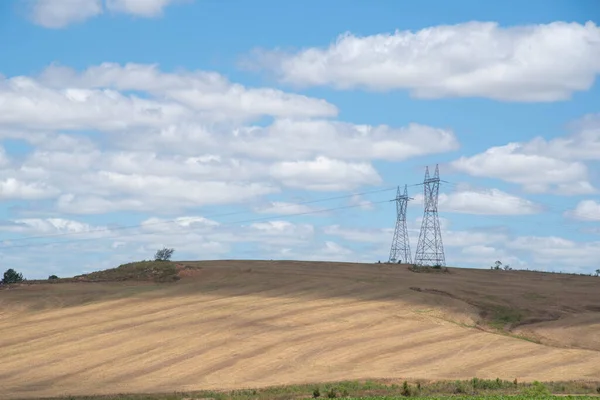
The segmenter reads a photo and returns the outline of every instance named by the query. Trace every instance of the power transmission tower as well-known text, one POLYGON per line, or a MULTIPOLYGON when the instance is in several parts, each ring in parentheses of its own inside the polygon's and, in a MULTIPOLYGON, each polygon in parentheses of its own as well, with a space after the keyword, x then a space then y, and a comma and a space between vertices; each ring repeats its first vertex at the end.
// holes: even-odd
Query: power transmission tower
POLYGON ((436 165, 434 177, 430 178, 428 166, 426 169, 424 183, 424 213, 415 258, 416 265, 423 266, 445 266, 445 257, 438 215, 438 199, 440 182, 438 165, 436 165))
POLYGON ((397 195, 395 200, 397 208, 397 219, 389 257, 389 263, 399 263, 403 261, 405 263, 412 264, 412 260, 407 228, 406 221, 407 202, 413 199, 408 197, 407 190, 406 184, 402 195, 398 185, 397 195))

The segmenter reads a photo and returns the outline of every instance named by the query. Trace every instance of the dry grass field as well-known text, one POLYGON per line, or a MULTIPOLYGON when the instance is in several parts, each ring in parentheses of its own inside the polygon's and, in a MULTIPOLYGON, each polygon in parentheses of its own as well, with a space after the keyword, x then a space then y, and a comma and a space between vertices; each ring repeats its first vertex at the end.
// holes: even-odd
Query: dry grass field
POLYGON ((135 392, 161 392, 204 389, 223 389, 364 378, 468 379, 473 377, 547 381, 552 380, 600 380, 600 278, 516 271, 475 270, 452 268, 448 272, 414 273, 403 265, 295 262, 279 261, 222 261, 198 262, 163 263, 164 272, 159 280, 168 281, 177 273, 179 280, 161 283, 141 280, 122 269, 55 283, 25 284, 0 291, 0 396, 8 398, 135 392))

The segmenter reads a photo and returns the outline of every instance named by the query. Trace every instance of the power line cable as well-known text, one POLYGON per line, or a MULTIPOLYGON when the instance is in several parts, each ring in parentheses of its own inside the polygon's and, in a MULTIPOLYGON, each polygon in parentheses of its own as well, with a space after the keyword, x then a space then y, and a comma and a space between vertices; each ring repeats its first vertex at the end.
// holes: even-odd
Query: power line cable
MULTIPOLYGON (((0 248, 0 250, 8 249, 36 247, 76 243, 93 240, 99 240, 116 239, 126 237, 161 234, 165 232, 157 231, 159 232, 146 232, 142 234, 108 236, 60 241, 41 243, 31 243, 20 245, 5 245, 0 248)), ((353 208, 361 207, 362 204, 343 206, 326 209, 316 210, 298 213, 288 214, 286 218, 298 216, 307 215, 353 208)), ((266 217, 242 220, 220 225, 219 228, 237 225, 250 222, 258 222, 272 219, 272 216, 266 217)), ((370 203, 374 205, 386 203, 390 203, 388 199, 380 201, 372 202, 370 203)), ((97 231, 84 232, 91 235, 97 231)))
MULTIPOLYGON (((177 223, 179 219, 173 219, 169 220, 142 224, 138 224, 108 228, 95 229, 90 231, 72 232, 67 232, 54 234, 31 236, 15 238, 2 239, 2 242, 15 242, 29 240, 81 235, 99 232, 112 231, 131 229, 156 225, 162 225, 166 224, 177 223)), ((389 191, 396 190, 397 186, 369 191, 351 193, 349 194, 299 202, 280 206, 280 208, 287 208, 297 206, 329 201, 334 200, 378 193, 389 191)), ((205 218, 211 218, 228 216, 252 213, 252 211, 245 210, 226 213, 220 213, 203 216, 205 218)))

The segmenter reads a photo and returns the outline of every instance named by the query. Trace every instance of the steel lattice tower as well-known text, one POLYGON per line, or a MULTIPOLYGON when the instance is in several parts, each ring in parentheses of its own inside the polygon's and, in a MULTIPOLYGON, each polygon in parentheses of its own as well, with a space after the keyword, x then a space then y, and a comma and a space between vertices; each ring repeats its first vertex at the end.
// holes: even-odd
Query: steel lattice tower
POLYGON ((398 185, 397 195, 395 200, 397 208, 397 219, 389 257, 389 262, 391 263, 402 262, 412 264, 412 259, 406 221, 407 202, 413 199, 408 197, 406 184, 402 195, 398 185))
POLYGON ((445 266, 445 258, 441 233, 438 215, 438 199, 440 182, 438 165, 436 165, 434 177, 430 178, 428 166, 426 169, 424 183, 424 212, 415 258, 416 265, 423 266, 445 266))

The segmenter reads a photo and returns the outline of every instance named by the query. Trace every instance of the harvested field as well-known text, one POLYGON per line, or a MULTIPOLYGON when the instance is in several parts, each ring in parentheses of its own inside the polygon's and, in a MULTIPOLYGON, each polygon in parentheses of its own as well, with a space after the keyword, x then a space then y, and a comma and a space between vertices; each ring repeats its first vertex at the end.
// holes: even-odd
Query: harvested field
POLYGON ((457 269, 414 274, 405 266, 376 264, 319 263, 282 261, 222 261, 214 262, 179 262, 187 269, 168 263, 154 268, 166 268, 171 272, 159 274, 159 283, 148 274, 128 275, 128 279, 118 279, 119 270, 61 282, 23 285, 0 291, 0 396, 8 398, 135 392, 163 392, 250 387, 337 380, 375 378, 449 379, 494 378, 523 381, 600 380, 600 278, 528 272, 457 269))

